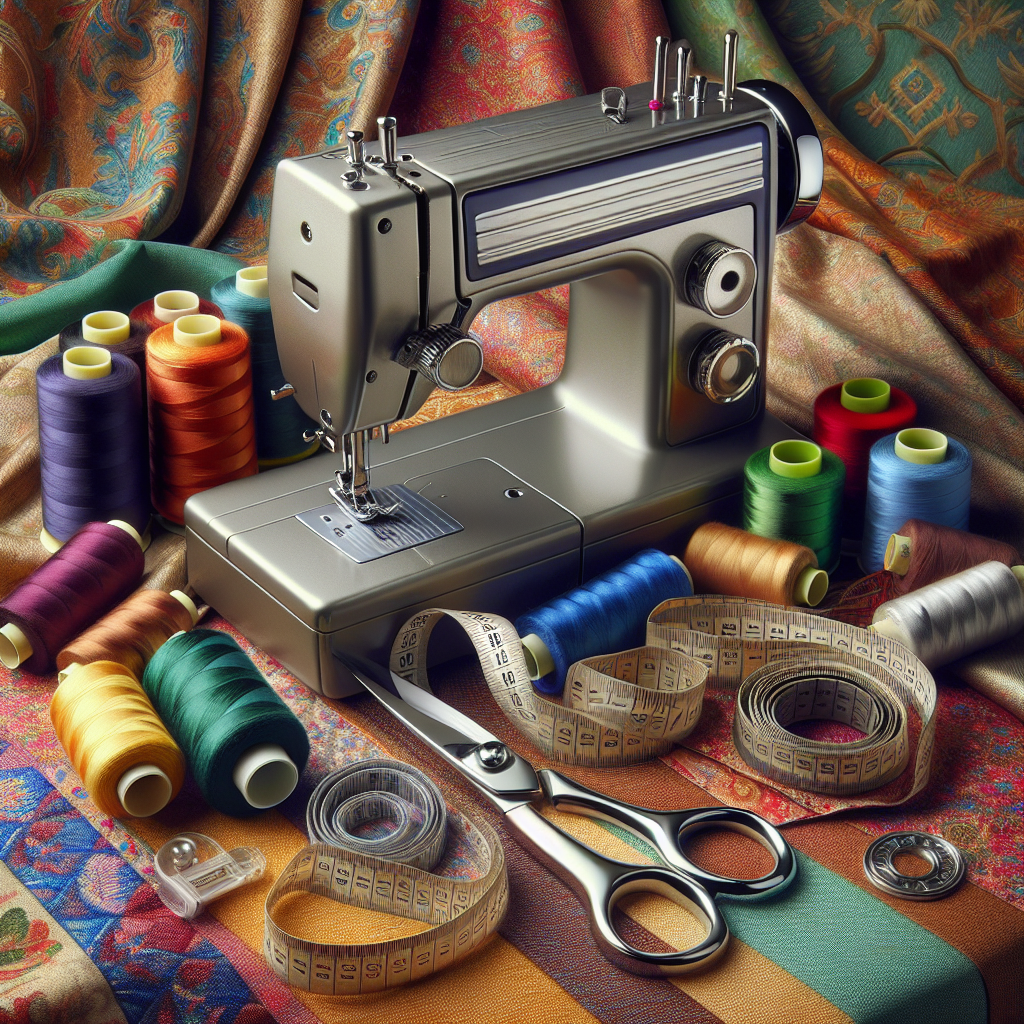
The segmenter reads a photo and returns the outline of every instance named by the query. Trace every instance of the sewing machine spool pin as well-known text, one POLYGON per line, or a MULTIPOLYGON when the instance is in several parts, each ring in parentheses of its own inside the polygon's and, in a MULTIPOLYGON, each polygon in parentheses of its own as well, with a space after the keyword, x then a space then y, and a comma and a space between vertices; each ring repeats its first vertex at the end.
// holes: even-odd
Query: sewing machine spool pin
POLYGON ((655 50, 652 89, 653 94, 649 106, 652 113, 652 123, 655 127, 661 120, 661 112, 664 107, 669 39, 660 35, 655 38, 655 50))
POLYGON ((684 40, 679 45, 676 52, 676 88, 672 97, 675 107, 676 118, 685 116, 685 108, 692 56, 692 51, 688 41, 684 40))
POLYGON ((723 83, 721 89, 720 97, 724 111, 731 110, 736 90, 736 85, 738 54, 738 32, 730 29, 725 33, 723 49, 723 83))

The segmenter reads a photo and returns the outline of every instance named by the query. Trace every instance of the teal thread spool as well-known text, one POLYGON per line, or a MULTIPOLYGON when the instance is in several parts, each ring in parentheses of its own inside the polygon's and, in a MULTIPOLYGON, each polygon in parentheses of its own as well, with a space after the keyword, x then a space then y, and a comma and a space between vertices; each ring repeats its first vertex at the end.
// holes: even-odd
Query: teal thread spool
POLYGON ((246 817, 281 802, 292 792, 309 756, 309 742, 305 729, 231 637, 215 630, 200 629, 174 635, 160 647, 147 666, 141 682, 162 720, 181 748, 205 799, 214 808, 233 817, 246 817))
POLYGON ((744 471, 743 526, 748 532, 775 539, 787 540, 804 545, 814 551, 820 567, 831 574, 838 565, 841 551, 841 521, 845 468, 841 460, 831 452, 807 441, 782 441, 755 453, 747 461, 744 471))
POLYGON ((302 440, 303 431, 319 426, 303 412, 294 396, 275 401, 270 398, 270 390, 280 388, 285 381, 279 360, 271 316, 267 282, 267 267, 244 267, 234 275, 217 282, 211 290, 212 301, 221 308, 225 319, 242 327, 249 336, 252 371, 257 453, 260 469, 271 468, 300 460, 312 454, 318 447, 317 443, 310 444, 302 440))

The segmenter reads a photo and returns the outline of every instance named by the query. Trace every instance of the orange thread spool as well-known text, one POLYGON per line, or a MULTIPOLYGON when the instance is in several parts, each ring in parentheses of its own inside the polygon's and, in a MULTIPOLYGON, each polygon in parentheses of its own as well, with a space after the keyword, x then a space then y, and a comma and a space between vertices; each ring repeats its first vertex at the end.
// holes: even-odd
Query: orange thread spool
POLYGON ((157 590, 141 590, 132 595, 61 650, 56 659, 58 670, 64 670, 74 663, 82 665, 100 661, 110 661, 123 665, 135 678, 140 678, 152 655, 174 633, 191 629, 194 624, 194 603, 191 609, 171 594, 157 590))
POLYGON ((249 339, 242 327, 203 314, 183 317, 154 331, 147 340, 146 355, 151 445, 152 502, 159 514, 180 525, 184 522, 184 503, 191 495, 229 481, 257 473, 249 339))
POLYGON ((710 593, 755 598, 783 605, 803 604, 813 607, 821 601, 828 589, 828 575, 818 568, 816 556, 810 548, 792 542, 762 537, 718 522, 708 522, 696 530, 688 544, 682 560, 692 574, 695 593, 710 593))

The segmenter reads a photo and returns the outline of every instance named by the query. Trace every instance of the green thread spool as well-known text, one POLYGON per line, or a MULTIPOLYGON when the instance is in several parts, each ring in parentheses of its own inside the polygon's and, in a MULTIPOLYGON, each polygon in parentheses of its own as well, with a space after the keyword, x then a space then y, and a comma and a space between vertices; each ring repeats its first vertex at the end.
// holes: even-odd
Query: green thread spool
POLYGON ((841 521, 845 467, 837 455, 810 442, 793 440, 781 442, 752 454, 744 467, 743 528, 749 532, 765 537, 802 544, 814 551, 820 567, 831 574, 838 564, 841 551, 841 521))
POLYGON ((178 743, 206 801, 214 808, 233 817, 246 817, 281 802, 292 792, 309 756, 309 741, 305 729, 231 637, 215 630, 199 629, 174 635, 160 647, 143 672, 142 685, 164 723, 178 743))

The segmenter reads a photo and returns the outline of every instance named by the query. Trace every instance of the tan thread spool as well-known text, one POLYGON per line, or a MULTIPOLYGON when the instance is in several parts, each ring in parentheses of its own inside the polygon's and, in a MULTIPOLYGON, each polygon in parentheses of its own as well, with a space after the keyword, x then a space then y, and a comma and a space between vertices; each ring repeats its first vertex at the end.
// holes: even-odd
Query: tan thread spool
POLYGON ((808 548, 792 542, 762 537, 718 522, 708 522, 696 530, 688 543, 683 559, 693 578, 695 592, 720 594, 762 599, 776 604, 816 606, 824 597, 829 585, 827 573, 818 568, 815 553, 808 548))
POLYGON ((55 658, 61 682, 70 666, 102 661, 113 661, 123 666, 138 679, 155 651, 173 634, 191 629, 199 617, 194 602, 181 591, 142 590, 133 594, 61 650, 55 658))
POLYGON ((56 735, 96 805, 107 815, 144 817, 159 812, 180 789, 185 777, 185 759, 137 680, 122 666, 108 660, 78 666, 67 674, 54 693, 49 710, 56 735))

